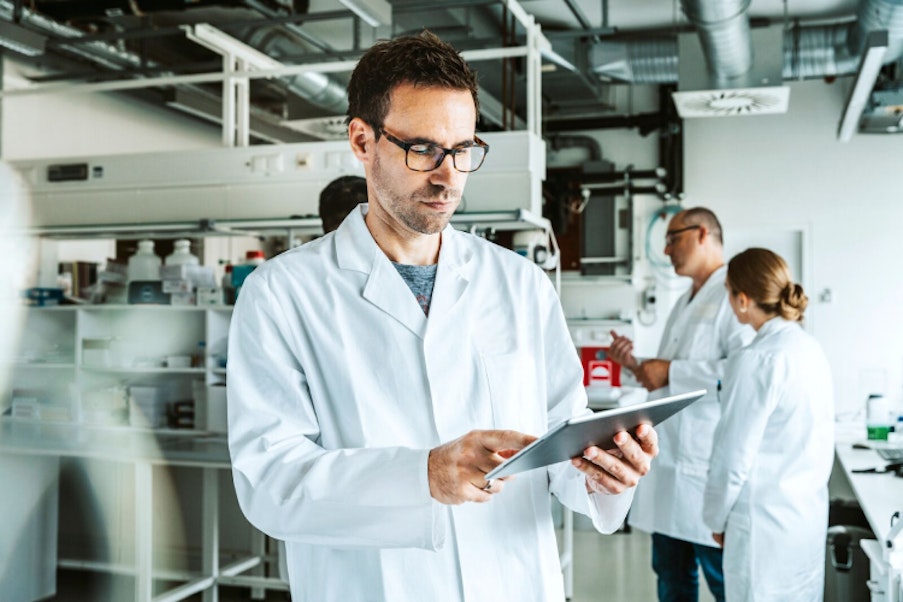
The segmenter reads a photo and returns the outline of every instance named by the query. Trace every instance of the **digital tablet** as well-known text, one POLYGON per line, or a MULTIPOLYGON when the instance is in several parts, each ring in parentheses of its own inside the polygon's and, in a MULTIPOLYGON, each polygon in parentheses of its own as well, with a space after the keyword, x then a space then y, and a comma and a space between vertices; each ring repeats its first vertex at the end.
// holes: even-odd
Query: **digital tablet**
POLYGON ((641 424, 656 425, 704 396, 706 389, 666 397, 638 404, 571 418, 559 424, 488 473, 485 478, 490 480, 563 461, 582 455, 585 449, 592 446, 608 449, 617 448, 612 439, 620 430, 632 432, 641 424))

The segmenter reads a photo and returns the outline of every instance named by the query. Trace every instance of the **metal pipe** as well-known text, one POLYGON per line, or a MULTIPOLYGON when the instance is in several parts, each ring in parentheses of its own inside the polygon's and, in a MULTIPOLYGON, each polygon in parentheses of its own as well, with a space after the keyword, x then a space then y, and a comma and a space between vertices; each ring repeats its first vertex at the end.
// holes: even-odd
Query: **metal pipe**
MULTIPOLYGON (((867 31, 887 29, 890 44, 884 60, 886 65, 903 57, 903 0, 862 0, 857 9, 858 19, 827 25, 798 25, 785 31, 783 46, 783 78, 787 80, 846 75, 856 72, 867 31)), ((677 43, 675 38, 658 36, 637 40, 609 40, 592 46, 589 51, 589 63, 593 72, 602 79, 630 83, 676 83, 678 79, 677 43)), ((731 19, 727 10, 715 7, 725 18, 700 34, 710 64, 730 66, 719 66, 724 75, 744 67, 747 32, 739 14, 731 19), (715 58, 711 59, 709 46, 719 49, 715 58)), ((734 0, 733 6, 744 8, 748 1, 734 0)), ((694 7, 705 0, 695 0, 694 7)), ((709 23, 710 16, 701 17, 709 23)), ((684 0, 685 11, 689 1, 684 0)))
POLYGON ((749 19, 747 12, 750 0, 713 1, 709 0, 682 0, 681 5, 688 19, 695 25, 712 75, 721 80, 728 80, 742 75, 748 72, 752 65, 752 46, 749 19))

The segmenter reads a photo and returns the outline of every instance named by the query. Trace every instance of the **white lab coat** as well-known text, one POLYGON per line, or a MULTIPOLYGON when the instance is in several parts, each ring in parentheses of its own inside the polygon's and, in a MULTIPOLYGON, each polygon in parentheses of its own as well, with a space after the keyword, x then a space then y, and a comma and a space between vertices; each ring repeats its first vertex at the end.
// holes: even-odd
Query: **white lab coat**
POLYGON ((722 266, 711 275, 691 300, 689 290, 675 304, 664 330, 657 357, 670 360, 669 386, 653 393, 655 397, 667 392, 676 393, 706 389, 707 395, 658 426, 660 452, 650 471, 639 483, 628 521, 631 525, 646 532, 659 533, 681 540, 709 546, 716 545, 702 520, 701 510, 714 430, 720 415, 716 388, 723 374, 726 356, 752 340, 755 334, 753 329, 738 322, 730 307, 725 287, 726 266, 722 266))
POLYGON ((795 323, 776 317, 764 324, 751 344, 728 360, 722 395, 723 413, 715 433, 713 456, 705 493, 704 518, 710 531, 726 533, 723 563, 727 602, 815 602, 823 599, 825 548, 828 514, 828 480, 833 462, 833 389, 829 365, 817 341, 795 323))
POLYGON ((548 492, 573 509, 591 516, 599 530, 611 532, 620 526, 632 498, 632 490, 618 496, 587 495, 584 476, 567 462, 519 475, 488 503, 443 506, 430 497, 427 473, 428 450, 475 429, 511 429, 539 435, 551 425, 587 409, 581 368, 552 285, 542 270, 512 252, 448 226, 444 231, 428 320, 409 289, 373 240, 362 218, 367 206, 360 206, 335 232, 266 262, 246 280, 235 308, 230 335, 228 370, 229 439, 237 498, 250 522, 273 537, 285 540, 293 601, 545 601, 565 599, 548 492))

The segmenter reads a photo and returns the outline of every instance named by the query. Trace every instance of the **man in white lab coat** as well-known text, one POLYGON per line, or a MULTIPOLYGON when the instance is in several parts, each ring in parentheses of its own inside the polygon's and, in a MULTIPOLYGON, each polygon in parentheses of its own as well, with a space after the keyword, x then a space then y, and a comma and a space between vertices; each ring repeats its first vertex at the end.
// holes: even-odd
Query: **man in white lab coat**
POLYGON ((349 136, 352 150, 365 167, 369 202, 351 213, 338 230, 259 266, 243 285, 231 324, 228 370, 229 438, 235 486, 243 512, 256 527, 285 542, 293 601, 551 601, 565 599, 548 493, 590 517, 600 531, 614 531, 624 519, 635 486, 657 452, 656 431, 643 425, 634 438, 623 432, 616 436, 617 454, 590 447, 581 458, 488 483, 483 476, 554 423, 587 409, 581 367, 550 280, 539 268, 508 250, 448 226, 469 172, 479 168, 488 150, 474 133, 477 111, 475 76, 453 48, 427 32, 375 45, 360 60, 349 83, 349 136))
POLYGON ((667 229, 665 252, 670 258, 676 273, 692 279, 691 288, 677 300, 665 327, 657 358, 640 361, 634 358, 632 341, 613 333, 610 357, 632 372, 640 383, 650 391, 664 390, 676 393, 700 389, 709 390, 705 397, 659 426, 660 456, 654 468, 638 488, 629 519, 629 525, 651 533, 653 538, 652 561, 658 580, 658 597, 661 602, 695 602, 698 598, 698 566, 702 570, 712 594, 719 602, 725 600, 720 550, 703 522, 701 511, 714 430, 721 414, 717 395, 727 355, 753 340, 754 332, 737 321, 730 307, 724 285, 726 272, 724 263, 721 225, 714 213, 698 206, 675 214, 667 229))

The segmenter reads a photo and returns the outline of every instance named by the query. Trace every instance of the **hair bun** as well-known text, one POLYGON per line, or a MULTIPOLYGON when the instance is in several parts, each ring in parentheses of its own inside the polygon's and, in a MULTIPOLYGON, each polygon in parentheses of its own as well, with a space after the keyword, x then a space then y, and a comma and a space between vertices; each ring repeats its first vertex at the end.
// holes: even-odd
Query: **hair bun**
POLYGON ((789 319, 800 320, 808 304, 808 298, 800 284, 789 282, 782 290, 780 294, 780 305, 784 311, 780 312, 784 316, 789 319))

